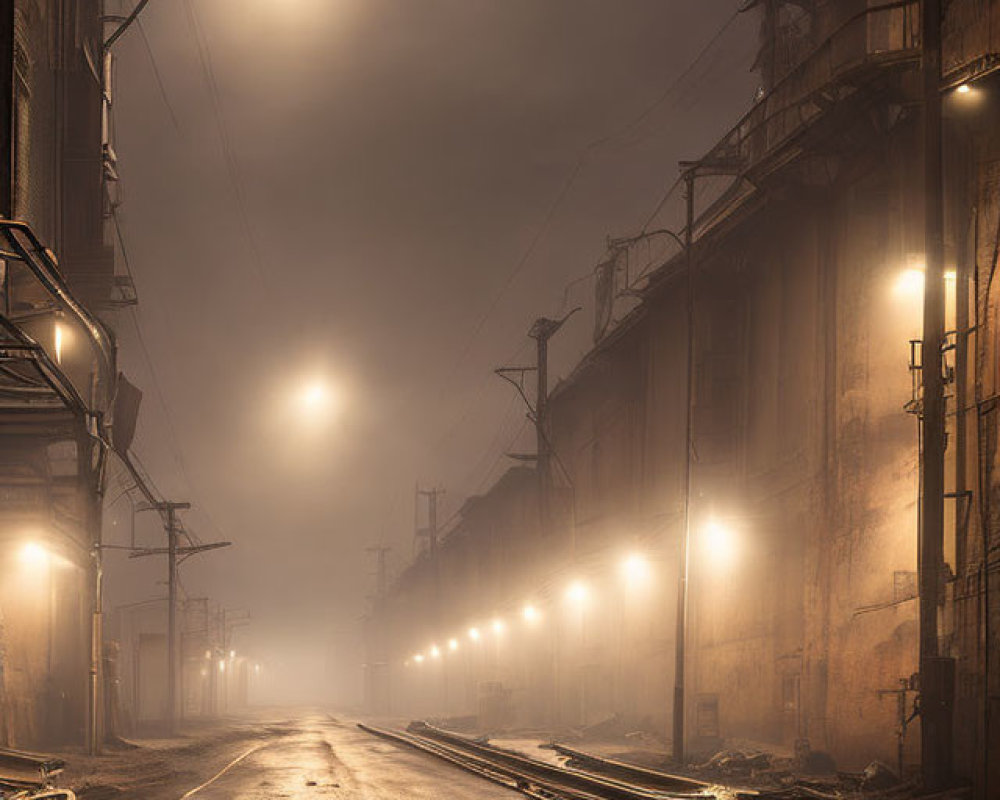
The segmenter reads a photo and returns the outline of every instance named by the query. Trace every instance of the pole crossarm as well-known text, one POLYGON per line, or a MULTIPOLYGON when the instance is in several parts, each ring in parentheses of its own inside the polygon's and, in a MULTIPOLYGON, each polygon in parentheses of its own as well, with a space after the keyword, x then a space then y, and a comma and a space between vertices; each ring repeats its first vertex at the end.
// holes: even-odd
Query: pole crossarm
MULTIPOLYGON (((232 546, 232 542, 226 541, 222 541, 190 546, 179 546, 173 551, 179 556, 185 556, 232 546)), ((137 548, 130 554, 129 558, 138 558, 157 555, 168 555, 171 548, 163 547, 157 548, 137 548)))

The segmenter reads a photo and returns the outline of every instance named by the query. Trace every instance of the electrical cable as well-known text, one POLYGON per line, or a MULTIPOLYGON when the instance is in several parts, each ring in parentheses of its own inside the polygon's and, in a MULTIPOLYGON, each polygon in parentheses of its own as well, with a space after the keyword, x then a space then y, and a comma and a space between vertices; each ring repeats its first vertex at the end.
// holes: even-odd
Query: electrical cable
POLYGON ((455 376, 464 364, 481 332, 511 285, 524 269, 547 230, 563 201, 569 193, 591 153, 612 141, 634 130, 675 92, 739 16, 739 11, 732 14, 704 45, 694 59, 669 85, 656 99, 625 125, 618 129, 593 140, 583 147, 554 199, 547 209, 542 221, 528 246, 504 280, 484 313, 475 324, 467 340, 466 346, 455 365, 442 393, 453 383, 455 376))
POLYGON ((202 72, 210 98, 230 185, 233 192, 238 219, 244 233, 255 271, 265 288, 267 288, 267 274, 259 245, 249 214, 244 181, 240 164, 233 147, 221 100, 221 95, 215 75, 211 53, 195 8, 191 0, 184 0, 184 4, 198 54, 202 72))
POLYGON ((136 23, 138 29, 146 51, 148 55, 150 63, 159 92, 173 124, 174 128, 179 132, 181 131, 179 121, 167 92, 149 39, 142 24, 141 20, 137 20, 136 23))

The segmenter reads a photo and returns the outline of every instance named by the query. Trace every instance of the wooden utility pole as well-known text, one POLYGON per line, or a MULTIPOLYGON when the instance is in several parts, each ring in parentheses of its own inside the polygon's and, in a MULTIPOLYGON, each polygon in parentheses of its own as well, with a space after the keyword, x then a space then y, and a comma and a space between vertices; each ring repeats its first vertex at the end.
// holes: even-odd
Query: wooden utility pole
POLYGON ((938 621, 944 565, 945 431, 945 406, 942 355, 944 340, 945 307, 941 62, 941 0, 923 0, 922 15, 923 58, 922 63, 923 91, 925 272, 922 357, 922 473, 919 554, 921 762, 925 788, 934 791, 945 787, 951 781, 954 661, 940 655, 938 621))
POLYGON ((176 511, 190 508, 190 503, 178 503, 166 502, 160 507, 167 515, 166 529, 168 540, 168 639, 167 645, 168 659, 167 682, 168 728, 171 733, 175 732, 177 719, 177 664, 178 660, 176 619, 178 570, 177 560, 178 548, 178 535, 176 511))
POLYGON ((164 501, 152 503, 151 507, 160 513, 164 520, 165 531, 167 535, 167 547, 137 549, 130 554, 131 558, 159 555, 168 555, 168 617, 167 648, 167 724, 170 732, 175 732, 177 721, 177 669, 179 659, 176 616, 177 608, 178 571, 180 561, 190 555, 230 546, 231 542, 218 542, 203 544, 180 546, 179 537, 182 532, 176 517, 176 511, 190 509, 190 503, 164 501))

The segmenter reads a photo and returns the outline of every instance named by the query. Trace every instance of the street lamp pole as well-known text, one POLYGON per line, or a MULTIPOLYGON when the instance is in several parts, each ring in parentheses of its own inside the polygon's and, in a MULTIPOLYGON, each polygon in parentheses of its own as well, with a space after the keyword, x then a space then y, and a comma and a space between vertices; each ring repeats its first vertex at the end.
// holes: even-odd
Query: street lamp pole
POLYGON ((694 171, 688 170, 684 177, 686 188, 686 223, 684 235, 687 281, 686 313, 687 345, 686 420, 684 480, 683 484, 684 516, 678 564, 679 572, 675 645, 675 677, 673 699, 673 726, 672 737, 673 759, 676 764, 683 764, 685 747, 685 674, 689 564, 689 553, 691 532, 692 469, 695 361, 694 342, 695 334, 694 311, 694 269, 692 248, 694 215, 694 171))

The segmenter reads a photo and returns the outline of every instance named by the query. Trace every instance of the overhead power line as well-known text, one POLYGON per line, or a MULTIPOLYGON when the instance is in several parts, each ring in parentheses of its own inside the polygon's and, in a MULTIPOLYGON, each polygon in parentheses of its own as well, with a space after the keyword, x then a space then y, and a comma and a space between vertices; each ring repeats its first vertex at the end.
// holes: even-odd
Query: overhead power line
POLYGON ((266 272, 264 262, 253 226, 250 219, 242 170, 234 149, 225 116, 210 50, 195 8, 191 0, 183 0, 192 31, 202 71, 209 94, 226 166, 226 170, 233 193, 239 221, 252 257, 252 261, 260 279, 266 284, 266 272))
MULTIPOLYGON (((445 385, 450 386, 455 376, 464 364, 482 331, 512 284, 525 268, 548 229, 558 210, 574 185, 589 157, 596 150, 634 131, 659 107, 677 91, 741 14, 735 10, 713 34, 686 68, 665 88, 663 92, 634 117, 618 128, 587 143, 579 153, 526 249, 504 279, 483 315, 478 319, 467 339, 465 347, 445 385)), ((664 198, 657 209, 657 213, 668 198, 664 198)))

